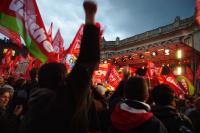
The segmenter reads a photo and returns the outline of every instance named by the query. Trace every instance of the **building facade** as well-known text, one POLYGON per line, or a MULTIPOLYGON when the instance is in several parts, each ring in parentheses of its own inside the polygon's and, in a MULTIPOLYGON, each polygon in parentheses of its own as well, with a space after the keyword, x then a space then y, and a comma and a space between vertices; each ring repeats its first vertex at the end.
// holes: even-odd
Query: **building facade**
POLYGON ((110 61, 117 65, 121 66, 126 65, 140 66, 145 64, 149 60, 150 60, 159 65, 166 64, 170 64, 174 65, 179 64, 192 64, 191 68, 196 69, 199 62, 200 42, 200 28, 195 23, 193 16, 185 19, 180 19, 180 17, 176 17, 174 21, 170 24, 133 36, 122 40, 118 36, 115 41, 106 41, 103 37, 101 48, 101 58, 102 62, 105 61, 110 61), (178 49, 181 49, 183 53, 183 57, 180 59, 176 59, 176 54, 178 49))

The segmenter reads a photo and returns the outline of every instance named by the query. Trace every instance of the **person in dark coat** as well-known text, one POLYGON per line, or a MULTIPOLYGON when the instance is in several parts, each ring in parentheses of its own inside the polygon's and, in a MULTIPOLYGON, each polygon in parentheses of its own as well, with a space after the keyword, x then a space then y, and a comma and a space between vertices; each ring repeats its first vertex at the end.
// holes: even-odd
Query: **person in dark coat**
POLYGON ((119 86, 123 88, 118 88, 111 98, 111 100, 110 104, 115 104, 110 106, 115 108, 112 110, 111 116, 112 126, 109 132, 112 133, 146 133, 150 132, 155 133, 167 133, 167 131, 163 124, 155 117, 154 117, 153 113, 149 112, 150 110, 150 106, 144 102, 148 99, 148 89, 146 81, 143 78, 139 77, 130 77, 127 82, 122 81, 123 83, 119 86), (124 99, 120 101, 119 100, 120 95, 119 96, 119 97, 115 94, 120 94, 122 94, 118 92, 123 92, 124 94, 124 99))
POLYGON ((196 133, 200 133, 200 125, 199 127, 200 121, 200 97, 198 97, 195 101, 195 107, 192 111, 191 109, 191 112, 188 113, 188 116, 191 120, 194 128, 194 132, 196 133))
POLYGON ((7 108, 11 99, 13 95, 13 88, 11 88, 7 85, 3 86, 5 87, 0 88, 0 132, 3 133, 17 133, 15 132, 19 129, 18 128, 20 122, 19 117, 23 109, 21 105, 16 106, 14 110, 12 111, 14 112, 11 112, 7 111, 7 108))
POLYGON ((169 86, 165 84, 162 84, 157 86, 152 90, 152 94, 151 92, 154 101, 156 105, 153 109, 152 111, 157 118, 161 120, 166 127, 168 131, 168 133, 191 133, 193 129, 191 121, 188 117, 181 113, 177 111, 176 107, 175 94, 174 90, 169 86))
POLYGON ((97 8, 96 2, 89 1, 85 1, 84 5, 86 16, 86 21, 83 32, 83 36, 81 42, 80 54, 76 63, 70 74, 66 78, 66 69, 64 64, 58 63, 49 63, 42 66, 39 71, 38 76, 38 82, 39 88, 37 88, 32 92, 29 100, 28 111, 22 123, 20 133, 59 133, 63 132, 84 133, 88 133, 88 115, 87 100, 91 79, 93 72, 98 65, 100 58, 100 52, 99 48, 100 38, 100 29, 95 24, 95 15, 97 8))

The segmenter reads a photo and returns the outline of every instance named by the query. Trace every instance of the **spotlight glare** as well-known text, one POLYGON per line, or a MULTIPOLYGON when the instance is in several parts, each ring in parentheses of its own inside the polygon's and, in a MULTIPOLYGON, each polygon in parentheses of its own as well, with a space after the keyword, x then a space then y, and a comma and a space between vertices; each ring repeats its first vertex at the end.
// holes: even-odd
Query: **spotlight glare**
POLYGON ((177 67, 177 75, 181 75, 182 73, 182 68, 181 67, 177 67))
POLYGON ((170 55, 170 49, 165 49, 164 54, 166 55, 170 55))
POLYGON ((182 50, 178 50, 177 53, 177 58, 180 59, 182 58, 182 50))

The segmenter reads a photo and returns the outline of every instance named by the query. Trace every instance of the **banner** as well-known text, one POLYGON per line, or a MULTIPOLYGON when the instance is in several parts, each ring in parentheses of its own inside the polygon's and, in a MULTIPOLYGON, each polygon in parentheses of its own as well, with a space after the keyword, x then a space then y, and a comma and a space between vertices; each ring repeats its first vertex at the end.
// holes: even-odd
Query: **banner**
POLYGON ((196 0, 195 13, 195 21, 197 25, 200 25, 200 0, 196 0))
POLYGON ((61 35, 60 30, 58 30, 55 36, 55 37, 52 42, 52 46, 53 46, 55 52, 59 54, 62 54, 64 51, 64 41, 61 35))
POLYGON ((53 23, 52 21, 48 32, 48 37, 50 42, 52 42, 52 37, 53 27, 53 23))
POLYGON ((99 66, 98 70, 94 71, 93 76, 93 84, 102 83, 102 85, 105 81, 109 71, 111 64, 109 63, 105 63, 107 64, 99 64, 99 66))
POLYGON ((188 80, 185 76, 179 75, 181 76, 177 76, 176 81, 180 82, 184 88, 187 92, 187 95, 189 92, 189 95, 194 95, 195 93, 195 88, 189 80, 189 78, 188 80))
POLYGON ((165 84, 169 85, 176 93, 177 94, 181 94, 185 92, 180 88, 180 87, 177 82, 175 76, 172 74, 168 74, 170 75, 162 75, 158 77, 158 78, 159 81, 161 85, 162 83, 165 84))
POLYGON ((73 54, 77 56, 78 56, 78 55, 80 51, 80 45, 83 34, 84 24, 82 24, 79 29, 77 33, 76 34, 75 38, 74 39, 70 45, 70 46, 67 51, 69 55, 70 54, 73 54))
POLYGON ((115 89, 116 89, 121 80, 121 79, 118 72, 117 71, 116 66, 113 65, 111 69, 110 75, 109 75, 107 83, 108 84, 114 88, 115 89))
POLYGON ((0 25, 10 30, 19 34, 24 39, 26 46, 31 53, 33 55, 44 63, 48 60, 56 60, 57 57, 52 46, 50 41, 49 41, 47 33, 38 8, 35 0, 1 0, 0 9, 0 25))
POLYGON ((21 39, 19 34, 8 29, 0 25, 0 33, 1 33, 8 37, 11 41, 12 42, 18 46, 18 47, 22 48, 23 47, 22 44, 21 39))

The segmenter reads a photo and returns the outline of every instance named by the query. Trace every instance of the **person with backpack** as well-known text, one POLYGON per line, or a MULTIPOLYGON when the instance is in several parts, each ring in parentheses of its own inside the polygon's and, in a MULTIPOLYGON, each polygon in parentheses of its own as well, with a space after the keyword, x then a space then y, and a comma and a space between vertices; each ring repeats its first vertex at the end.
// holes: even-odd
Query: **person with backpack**
POLYGON ((168 133, 193 133, 193 128, 191 120, 185 115, 179 112, 178 111, 176 108, 175 93, 173 89, 169 86, 165 84, 162 84, 157 86, 152 90, 151 94, 154 101, 156 105, 155 106, 152 111, 157 118, 163 122, 168 131, 168 133))

